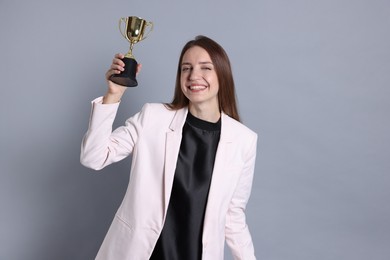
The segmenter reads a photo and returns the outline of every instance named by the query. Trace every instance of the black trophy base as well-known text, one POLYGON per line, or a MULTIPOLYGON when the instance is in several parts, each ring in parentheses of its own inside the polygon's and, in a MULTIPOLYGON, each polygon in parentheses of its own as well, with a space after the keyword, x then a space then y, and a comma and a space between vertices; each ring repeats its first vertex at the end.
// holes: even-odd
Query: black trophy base
POLYGON ((139 84, 138 83, 136 79, 137 63, 135 59, 126 57, 121 60, 125 63, 124 71, 123 71, 119 74, 115 74, 110 77, 110 80, 115 83, 123 86, 130 87, 135 87, 139 84))

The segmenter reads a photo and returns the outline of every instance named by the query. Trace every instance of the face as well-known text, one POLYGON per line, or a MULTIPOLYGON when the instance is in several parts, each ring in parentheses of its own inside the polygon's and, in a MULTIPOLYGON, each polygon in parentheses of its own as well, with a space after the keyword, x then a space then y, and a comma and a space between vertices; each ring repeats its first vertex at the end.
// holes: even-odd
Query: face
POLYGON ((210 109, 219 111, 218 98, 218 92, 219 88, 218 79, 214 66, 208 53, 206 50, 198 46, 194 46, 187 50, 183 56, 181 66, 181 76, 180 80, 182 92, 189 100, 189 105, 197 107, 201 109, 210 109))

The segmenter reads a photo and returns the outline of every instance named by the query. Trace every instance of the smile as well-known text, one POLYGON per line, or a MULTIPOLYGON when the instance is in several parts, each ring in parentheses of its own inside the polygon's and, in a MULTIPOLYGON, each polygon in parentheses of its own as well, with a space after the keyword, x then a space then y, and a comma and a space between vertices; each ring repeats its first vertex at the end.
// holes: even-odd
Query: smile
POLYGON ((201 90, 206 89, 206 86, 200 85, 190 85, 188 88, 191 90, 201 90))

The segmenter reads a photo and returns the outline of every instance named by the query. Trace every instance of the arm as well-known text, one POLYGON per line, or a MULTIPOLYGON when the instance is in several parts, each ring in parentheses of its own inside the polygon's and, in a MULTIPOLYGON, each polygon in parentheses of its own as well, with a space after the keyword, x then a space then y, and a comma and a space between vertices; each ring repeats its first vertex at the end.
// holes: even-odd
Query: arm
MULTIPOLYGON (((137 122, 138 114, 126 122, 126 126, 121 127, 112 132, 112 126, 119 106, 119 102, 124 93, 127 88, 116 84, 109 80, 110 76, 114 74, 118 74, 124 70, 124 63, 122 62, 123 54, 116 54, 110 67, 106 74, 108 89, 104 97, 96 99, 92 102, 92 108, 88 130, 82 141, 80 159, 81 163, 85 166, 97 170, 101 169, 107 165, 120 160, 128 156, 132 151, 137 134, 137 122)), ((141 65, 137 69, 137 73, 140 71, 141 65)))
POLYGON ((226 241, 231 250, 235 260, 251 260, 255 259, 253 242, 246 222, 245 213, 245 208, 250 196, 253 178, 256 157, 257 135, 256 135, 251 143, 251 145, 246 157, 246 161, 238 183, 228 209, 226 220, 226 225, 225 229, 226 233, 226 241))
POLYGON ((119 130, 126 127, 120 127, 112 133, 112 126, 120 103, 112 104, 102 104, 103 97, 100 97, 92 101, 92 107, 88 129, 83 138, 81 146, 80 162, 85 166, 92 169, 99 170, 112 163, 121 160, 126 157, 131 153, 133 144, 128 143, 129 135, 127 134, 132 132, 130 131, 119 130))

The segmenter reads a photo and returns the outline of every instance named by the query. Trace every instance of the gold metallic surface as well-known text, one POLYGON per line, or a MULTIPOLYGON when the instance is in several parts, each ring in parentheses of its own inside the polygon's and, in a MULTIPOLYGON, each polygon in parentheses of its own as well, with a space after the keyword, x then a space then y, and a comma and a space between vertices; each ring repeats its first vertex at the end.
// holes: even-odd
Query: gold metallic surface
POLYGON ((145 20, 139 17, 133 16, 129 16, 131 17, 124 17, 120 18, 119 23, 119 29, 122 35, 130 44, 130 48, 128 52, 125 56, 125 57, 134 59, 134 57, 132 53, 133 46, 137 43, 147 38, 147 37, 153 29, 153 23, 145 20), (149 29, 145 35, 145 31, 148 26, 150 28, 149 29), (123 30, 122 24, 126 24, 123 30))

